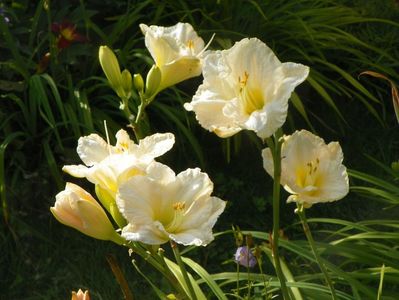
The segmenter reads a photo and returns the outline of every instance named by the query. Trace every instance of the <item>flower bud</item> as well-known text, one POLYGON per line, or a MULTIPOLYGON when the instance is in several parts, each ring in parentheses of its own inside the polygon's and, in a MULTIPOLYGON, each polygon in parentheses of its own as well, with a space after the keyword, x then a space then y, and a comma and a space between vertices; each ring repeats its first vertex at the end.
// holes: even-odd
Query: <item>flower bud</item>
POLYGON ((159 68, 155 65, 153 65, 153 66, 150 70, 147 75, 146 82, 146 89, 145 93, 147 99, 154 95, 158 91, 161 81, 161 72, 159 68))
POLYGON ((133 79, 134 86, 139 93, 143 93, 144 87, 144 81, 141 75, 142 74, 134 74, 133 79))
POLYGON ((72 296, 71 300, 90 300, 90 297, 89 292, 87 289, 84 293, 80 288, 79 291, 77 293, 74 291, 72 291, 72 296))
POLYGON ((122 86, 125 93, 126 98, 130 98, 132 89, 132 77, 130 72, 126 69, 124 69, 121 74, 122 80, 122 86))
POLYGON ((54 207, 49 208, 57 220, 65 225, 72 227, 87 235, 97 239, 114 241, 115 243, 122 244, 124 241, 116 231, 102 208, 98 203, 90 194, 80 187, 71 183, 67 183, 64 191, 61 192, 56 195, 56 201, 54 207))
POLYGON ((119 64, 117 59, 113 51, 106 46, 100 46, 99 51, 99 58, 100 64, 107 78, 110 85, 115 91, 120 98, 126 97, 125 91, 122 84, 122 76, 119 64))

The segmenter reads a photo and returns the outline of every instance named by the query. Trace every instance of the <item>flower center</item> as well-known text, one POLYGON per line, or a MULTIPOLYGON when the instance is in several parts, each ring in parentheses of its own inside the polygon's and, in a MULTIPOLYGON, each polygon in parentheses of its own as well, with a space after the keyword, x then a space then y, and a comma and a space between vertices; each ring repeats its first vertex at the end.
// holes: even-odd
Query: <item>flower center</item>
POLYGON ((70 26, 63 28, 60 32, 61 36, 67 40, 69 41, 73 41, 74 40, 75 28, 71 26, 70 26))
POLYGON ((314 188, 312 190, 317 189, 320 183, 320 178, 318 170, 319 170, 319 166, 320 162, 319 158, 316 158, 316 159, 307 163, 305 167, 297 171, 297 185, 303 188, 310 187, 314 188))
POLYGON ((184 55, 191 56, 196 56, 195 53, 194 41, 190 39, 186 42, 184 52, 185 52, 184 55))
POLYGON ((129 146, 130 145, 126 142, 120 142, 116 145, 117 151, 118 153, 122 153, 128 150, 129 146))
POLYGON ((168 223, 170 224, 165 225, 165 230, 168 232, 175 232, 181 225, 183 221, 185 210, 185 203, 183 202, 175 202, 172 207, 173 207, 174 211, 173 219, 168 223))
POLYGON ((243 77, 239 76, 238 79, 239 87, 239 96, 243 111, 250 116, 254 111, 259 110, 264 106, 264 100, 261 91, 258 87, 250 87, 248 83, 249 75, 245 70, 243 77))
POLYGON ((187 43, 187 47, 190 49, 194 48, 194 42, 192 40, 188 40, 187 43))

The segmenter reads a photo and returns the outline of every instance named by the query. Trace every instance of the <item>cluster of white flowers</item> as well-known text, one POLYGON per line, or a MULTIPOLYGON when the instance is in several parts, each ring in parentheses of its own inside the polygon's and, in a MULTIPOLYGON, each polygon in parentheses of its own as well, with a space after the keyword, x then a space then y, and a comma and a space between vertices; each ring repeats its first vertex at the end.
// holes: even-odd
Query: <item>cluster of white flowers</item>
MULTIPOLYGON (((115 219, 119 213, 125 220, 121 233, 123 239, 157 245, 171 240, 184 245, 206 245, 213 239, 212 228, 225 207, 225 202, 212 195, 213 184, 207 175, 198 169, 189 169, 176 175, 168 166, 155 161, 155 158, 170 150, 174 143, 174 137, 172 133, 156 134, 145 138, 137 144, 132 141, 126 131, 120 130, 116 135, 116 145, 112 146, 95 133, 79 139, 77 151, 84 165, 67 165, 62 169, 74 177, 85 178, 96 186, 96 192, 102 204, 115 219)), ((238 42, 230 49, 219 51, 205 50, 204 41, 199 37, 190 24, 179 23, 171 27, 148 26, 141 23, 140 27, 145 36, 145 43, 160 74, 157 84, 158 91, 189 78, 202 74, 204 79, 190 103, 183 105, 189 111, 193 111, 201 126, 223 138, 231 136, 244 129, 254 131, 261 139, 270 138, 286 121, 289 99, 295 88, 307 78, 309 71, 307 66, 290 62, 282 63, 268 46, 256 38, 246 38, 238 42)), ((326 145, 322 139, 303 129, 283 138, 281 183, 290 194, 289 201, 296 201, 308 207, 315 203, 338 200, 348 193, 348 179, 346 168, 342 165, 343 155, 340 145, 336 142, 326 145)), ((79 187, 68 183, 65 191, 58 193, 55 206, 50 209, 59 221, 97 238, 115 240, 115 232, 103 209, 89 194, 79 187)), ((110 66, 106 61, 109 49, 101 47, 102 64, 112 87, 121 94, 128 94, 128 89, 119 88, 123 79, 116 58, 111 57, 113 62, 110 66)), ((273 161, 270 149, 265 149, 262 153, 265 170, 273 177, 273 161)))
MULTIPOLYGON (((126 220, 127 224, 122 230, 122 237, 131 241, 138 241, 148 244, 158 245, 171 240, 184 245, 205 245, 213 239, 212 228, 218 217, 224 210, 225 202, 218 198, 211 196, 213 184, 206 174, 197 169, 189 169, 177 175, 167 166, 153 160, 168 151, 174 145, 174 135, 170 133, 152 135, 135 144, 122 129, 116 134, 117 141, 115 146, 111 146, 95 133, 79 139, 77 150, 80 157, 86 166, 82 165, 65 166, 63 170, 76 177, 84 177, 97 186, 95 191, 102 190, 98 195, 100 200, 104 200, 100 194, 107 193, 108 197, 102 203, 106 208, 115 203, 119 211, 126 220)), ((68 182, 65 192, 58 193, 55 206, 50 209, 59 221, 67 225, 74 227, 91 236, 103 239, 109 239, 115 235, 109 230, 111 225, 100 205, 84 190, 68 182), (75 221, 76 217, 83 214, 79 209, 85 202, 89 203, 96 209, 83 211, 90 223, 81 218, 79 223, 75 221), (97 228, 107 228, 100 232, 97 228)))

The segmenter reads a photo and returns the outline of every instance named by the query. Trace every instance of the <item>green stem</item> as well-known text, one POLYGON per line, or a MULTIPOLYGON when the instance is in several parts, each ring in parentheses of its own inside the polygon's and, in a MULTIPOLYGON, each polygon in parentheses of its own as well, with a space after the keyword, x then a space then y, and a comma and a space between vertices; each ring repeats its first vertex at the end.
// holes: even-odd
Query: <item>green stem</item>
POLYGON ((237 262, 236 274, 237 272, 236 285, 236 291, 238 297, 239 295, 239 284, 240 270, 239 271, 240 267, 238 263, 237 262))
POLYGON ((138 141, 146 136, 143 132, 146 130, 143 130, 142 125, 145 109, 152 101, 154 99, 155 95, 154 95, 149 98, 145 98, 144 94, 140 94, 140 104, 138 107, 137 115, 136 116, 133 120, 129 119, 130 124, 133 128, 137 141, 138 141))
POLYGON ((273 186, 273 226, 271 248, 272 246, 272 254, 276 271, 277 276, 279 280, 283 297, 284 300, 290 300, 290 298, 284 274, 283 274, 280 262, 279 251, 279 241, 280 227, 279 223, 280 211, 280 189, 281 167, 281 149, 282 141, 280 141, 280 137, 282 136, 282 132, 280 128, 275 134, 274 141, 270 138, 267 139, 267 144, 271 146, 270 148, 273 157, 274 171, 273 177, 274 181, 273 186))
POLYGON ((130 242, 127 246, 149 263, 157 270, 162 274, 164 278, 166 278, 179 294, 186 295, 185 291, 184 290, 180 285, 175 277, 171 272, 169 268, 163 263, 163 258, 161 257, 158 258, 154 256, 150 252, 143 248, 143 246, 136 242, 130 242))
MULTIPOLYGON (((248 289, 246 298, 248 299, 252 298, 250 297, 251 291, 251 287, 250 274, 250 270, 248 264, 249 266, 249 260, 248 258, 247 265, 247 289, 248 289)), ((249 249, 248 247, 248 251, 250 251, 249 249)), ((249 258, 249 255, 248 256, 249 258)))
POLYGON ((312 234, 308 225, 306 217, 304 208, 302 204, 297 204, 298 207, 296 211, 300 218, 303 228, 304 232, 306 236, 311 249, 320 268, 323 274, 331 293, 332 299, 336 300, 337 298, 333 283, 330 277, 324 264, 321 260, 321 258, 318 252, 317 251, 315 243, 312 234))
POLYGON ((256 257, 258 266, 259 268, 260 273, 263 279, 264 288, 265 298, 265 299, 269 299, 267 297, 267 285, 265 276, 262 266, 262 260, 260 258, 256 257))
POLYGON ((192 300, 197 300, 196 293, 195 295, 194 289, 190 280, 183 261, 182 261, 179 249, 178 250, 178 245, 172 241, 171 242, 171 247, 174 253, 175 259, 179 266, 187 286, 192 300))

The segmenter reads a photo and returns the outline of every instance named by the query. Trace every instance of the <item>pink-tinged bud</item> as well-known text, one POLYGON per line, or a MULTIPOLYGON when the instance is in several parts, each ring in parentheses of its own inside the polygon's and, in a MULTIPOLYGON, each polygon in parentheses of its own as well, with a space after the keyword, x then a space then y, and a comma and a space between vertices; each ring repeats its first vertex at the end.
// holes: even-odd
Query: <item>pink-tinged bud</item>
POLYGON ((84 293, 80 288, 78 291, 79 292, 72 291, 72 296, 71 300, 90 300, 90 297, 89 292, 87 289, 84 293))
POLYGON ((116 232, 114 228, 103 209, 95 199, 90 194, 80 187, 72 183, 67 183, 64 191, 61 192, 56 195, 56 201, 54 206, 50 208, 51 211, 57 220, 65 225, 72 227, 87 235, 97 239, 114 241, 116 243, 121 244, 125 241, 116 232))

